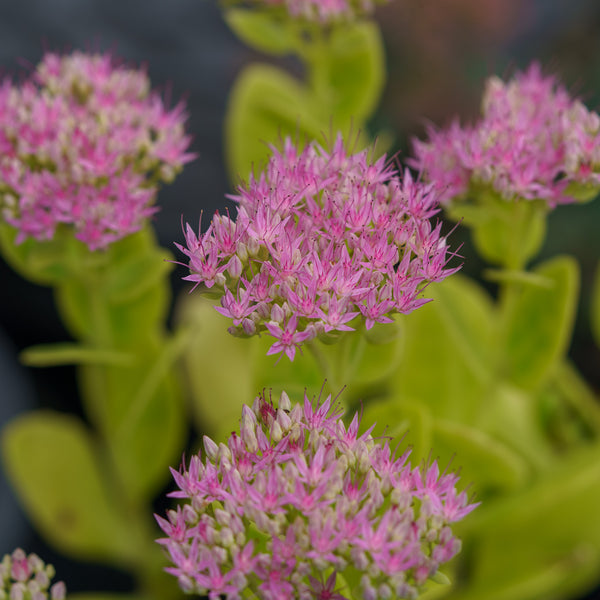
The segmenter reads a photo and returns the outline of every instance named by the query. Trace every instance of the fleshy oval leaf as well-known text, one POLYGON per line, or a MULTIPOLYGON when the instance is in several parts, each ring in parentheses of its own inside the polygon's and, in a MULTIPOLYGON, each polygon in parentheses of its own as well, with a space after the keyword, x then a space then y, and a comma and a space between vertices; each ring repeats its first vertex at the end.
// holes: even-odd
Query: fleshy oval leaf
POLYGON ((270 154, 269 144, 276 144, 288 136, 303 143, 318 138, 321 133, 327 129, 327 121, 323 124, 313 116, 319 112, 312 98, 303 85, 283 71, 273 66, 260 64, 248 66, 238 78, 231 92, 227 112, 225 125, 228 168, 232 181, 246 178, 253 171, 258 174, 265 165, 270 154))
POLYGON ((51 411, 40 411, 21 416, 7 425, 1 434, 3 461, 9 478, 17 492, 28 515, 45 538, 61 551, 77 558, 91 559, 115 564, 128 563, 134 558, 136 553, 127 519, 119 511, 119 502, 113 497, 92 438, 82 423, 74 417, 51 411))
POLYGON ((546 379, 551 371, 566 352, 574 323, 579 287, 579 269, 574 259, 567 256, 560 256, 547 261, 533 271, 553 283, 550 289, 530 286, 525 287, 511 313, 506 332, 506 342, 502 352, 501 367, 507 378, 516 385, 528 390, 537 389, 546 379))
POLYGON ((225 12, 225 20, 229 26, 240 39, 249 46, 257 50, 274 55, 284 55, 294 50, 294 39, 285 25, 285 21, 278 19, 267 13, 244 9, 230 9, 225 12))

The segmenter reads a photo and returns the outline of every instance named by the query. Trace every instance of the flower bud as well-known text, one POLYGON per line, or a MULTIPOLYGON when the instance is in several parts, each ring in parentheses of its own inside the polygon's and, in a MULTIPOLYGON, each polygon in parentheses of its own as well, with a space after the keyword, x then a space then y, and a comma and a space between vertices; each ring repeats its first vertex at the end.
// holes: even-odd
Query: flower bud
POLYGON ((212 439, 205 435, 203 437, 203 443, 206 455, 212 461, 216 461, 218 454, 218 447, 216 443, 212 439))
POLYGON ((283 308, 279 304, 274 304, 271 309, 271 319, 274 324, 281 324, 285 317, 285 313, 283 308))
POLYGON ((234 255, 228 264, 227 270, 229 274, 232 278, 237 280, 241 275, 243 271, 243 266, 241 261, 237 255, 234 255))
POLYGON ((238 256, 242 263, 246 263, 249 255, 247 245, 242 242, 239 242, 236 249, 237 256, 238 256))
POLYGON ((285 391, 282 391, 280 395, 279 402, 279 408, 283 411, 290 411, 291 409, 291 403, 290 399, 288 395, 285 391))

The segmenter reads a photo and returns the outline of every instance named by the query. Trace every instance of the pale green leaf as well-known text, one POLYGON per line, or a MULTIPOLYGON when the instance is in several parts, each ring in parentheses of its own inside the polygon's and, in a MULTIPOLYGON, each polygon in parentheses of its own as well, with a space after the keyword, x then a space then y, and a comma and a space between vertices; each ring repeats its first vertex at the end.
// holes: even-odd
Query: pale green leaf
MULTIPOLYGON (((284 354, 272 355, 266 354, 276 339, 264 333, 260 338, 253 338, 251 341, 253 352, 252 362, 253 366, 252 375, 254 394, 263 389, 272 394, 274 399, 278 398, 282 391, 286 392, 292 401, 302 402, 305 388, 309 396, 318 395, 320 389, 324 388, 322 393, 338 395, 342 386, 328 376, 327 368, 317 360, 325 358, 327 365, 331 359, 326 353, 311 352, 311 346, 305 343, 297 350, 294 361, 290 361, 284 354)), ((315 341, 312 348, 323 346, 315 341)), ((246 401, 251 401, 254 396, 246 401)))
POLYGON ((383 436, 389 437, 398 441, 402 439, 406 445, 412 447, 411 462, 417 463, 427 457, 431 453, 433 442, 433 416, 431 412, 425 405, 415 402, 401 401, 391 398, 379 402, 373 401, 365 404, 362 416, 362 423, 366 428, 375 425, 371 435, 376 438, 383 436))
POLYGON ((486 382, 490 380, 493 356, 491 346, 492 334, 492 328, 495 312, 489 297, 483 289, 473 281, 460 275, 455 275, 432 287, 431 293, 435 307, 456 347, 464 359, 466 365, 477 379, 482 382, 486 382))
POLYGON ((514 449, 529 465, 539 470, 546 470, 552 467, 555 457, 551 444, 542 426, 541 413, 536 397, 510 385, 498 383, 490 393, 485 404, 482 408, 479 426, 514 449))
POLYGON ((358 130, 362 122, 371 116, 379 101, 385 80, 385 62, 383 46, 380 30, 374 23, 364 22, 335 28, 320 46, 315 46, 315 57, 310 63, 309 76, 316 96, 328 109, 335 127, 343 125, 352 120, 358 130))
POLYGON ((473 241, 479 253, 488 261, 511 270, 523 270, 528 261, 537 254, 545 238, 547 207, 543 201, 522 200, 518 199, 508 200, 487 185, 474 186, 468 195, 475 200, 476 204, 456 202, 448 212, 454 220, 463 221, 472 228, 473 241))
POLYGON ((136 299, 145 294, 158 283, 164 280, 168 273, 172 270, 171 253, 161 248, 154 247, 142 256, 132 256, 130 260, 113 267, 107 279, 106 297, 111 303, 120 304, 136 299))
POLYGON ((570 361, 564 360, 558 366, 553 374, 551 384, 555 386, 562 396, 577 414, 584 427, 592 431, 597 435, 600 435, 600 399, 594 392, 588 383, 570 361))
MULTIPOLYGON (((0 221, 0 249, 5 260, 12 268, 22 276, 35 283, 43 285, 52 285, 65 279, 69 274, 69 265, 66 256, 66 238, 57 234, 53 240, 45 241, 39 241, 29 237, 17 245, 16 241, 19 230, 6 223, 0 221)), ((74 242, 83 245, 82 242, 74 242)))
POLYGON ((520 284, 548 289, 552 289, 553 285, 552 280, 547 279, 529 271, 525 271, 502 269, 486 269, 483 273, 484 278, 490 281, 505 284, 520 284))
POLYGON ((589 202, 597 197, 600 191, 599 186, 593 183, 587 183, 571 182, 566 188, 564 194, 574 198, 581 203, 589 202))
POLYGON ((72 416, 49 411, 40 411, 21 416, 7 425, 2 434, 2 450, 5 469, 26 511, 36 527, 48 541, 63 552, 77 558, 93 559, 120 565, 131 562, 137 551, 133 544, 128 518, 119 511, 119 500, 113 497, 91 436, 80 421, 72 416))
POLYGON ((490 300, 481 289, 467 279, 455 275, 440 284, 433 285, 427 290, 435 299, 402 319, 404 347, 402 358, 397 368, 390 377, 390 386, 400 398, 414 399, 424 403, 436 416, 467 424, 476 422, 482 403, 486 401, 490 383, 489 360, 491 349, 493 313, 490 300))
MULTIPOLYGON (((173 338, 161 341, 160 346, 145 354, 141 350, 137 353, 143 368, 106 370, 106 376, 111 379, 115 396, 123 402, 117 418, 116 411, 110 416, 115 423, 110 432, 108 441, 122 479, 127 482, 127 493, 138 502, 151 498, 156 491, 164 486, 169 477, 168 467, 179 462, 185 449, 186 435, 182 391, 176 367, 187 341, 185 335, 178 335, 173 338), (128 389, 129 393, 125 398, 122 389, 128 389)), ((111 408, 116 407, 112 399, 111 408)))
POLYGON ((282 55, 292 52, 295 46, 295 40, 287 26, 286 21, 275 18, 270 14, 253 10, 237 9, 230 9, 225 12, 225 19, 228 25, 241 40, 249 46, 257 50, 274 55, 282 55))
POLYGON ((483 597, 494 600, 530 600, 577 597, 598 581, 598 565, 600 561, 600 521, 597 516, 600 493, 600 443, 596 444, 572 453, 556 463, 554 469, 535 481, 521 492, 480 505, 463 523, 458 524, 456 528, 464 543, 461 572, 468 575, 449 597, 453 600, 475 600, 483 597))
POLYGON ((192 406, 198 430, 210 435, 219 441, 226 439, 231 431, 237 429, 243 403, 251 402, 258 390, 254 387, 253 374, 253 355, 256 338, 238 340, 227 332, 230 321, 215 311, 213 305, 200 295, 183 296, 178 308, 180 326, 191 330, 192 338, 184 353, 185 374, 191 393, 192 406))
POLYGON ((338 359, 338 379, 344 384, 353 388, 357 385, 361 386, 372 385, 382 380, 392 373, 398 367, 403 353, 404 341, 399 318, 394 323, 376 324, 372 329, 367 331, 362 326, 358 331, 350 332, 343 336, 337 348, 332 349, 338 359))
POLYGON ((442 419, 434 419, 433 424, 433 455, 439 458, 442 467, 452 461, 452 465, 460 470, 463 485, 472 485, 479 501, 492 494, 515 489, 525 483, 531 470, 521 456, 499 439, 494 437, 479 429, 442 419))
POLYGON ((244 70, 237 80, 231 92, 225 123, 226 133, 227 162, 230 175, 233 181, 246 178, 253 171, 258 174, 265 165, 270 154, 269 144, 279 144, 287 135, 303 144, 317 138, 328 128, 328 119, 320 120, 313 115, 319 114, 319 108, 314 105, 315 101, 301 83, 278 68, 267 65, 252 65, 244 70))
POLYGON ((579 285, 579 273, 577 264, 571 257, 564 256, 551 259, 535 269, 534 273, 553 282, 552 289, 526 286, 512 309, 506 332, 506 340, 501 358, 503 371, 512 382, 525 389, 537 389, 549 375, 556 364, 564 355, 568 347, 576 311, 579 285))

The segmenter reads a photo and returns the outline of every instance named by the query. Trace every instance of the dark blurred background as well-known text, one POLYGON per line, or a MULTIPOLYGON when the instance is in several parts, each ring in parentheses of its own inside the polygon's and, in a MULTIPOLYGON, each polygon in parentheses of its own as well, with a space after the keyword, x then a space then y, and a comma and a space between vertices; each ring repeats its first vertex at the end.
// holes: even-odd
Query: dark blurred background
MULTIPOLYGON (((190 115, 189 130, 194 136, 193 149, 200 158, 186 167, 182 175, 159 195, 160 212, 154 220, 161 244, 170 248, 181 239, 181 216, 195 224, 202 209, 206 216, 226 204, 224 194, 233 191, 224 170, 222 131, 228 91, 245 63, 265 59, 241 45, 227 29, 215 0, 24 0, 0 3, 0 75, 27 72, 47 50, 110 50, 130 63, 146 63, 153 84, 176 100, 185 97, 190 115)), ((444 126, 455 114, 465 121, 476 117, 484 78, 493 73, 507 75, 537 58, 593 109, 600 105, 600 2, 596 0, 394 0, 376 13, 384 32, 390 76, 381 107, 372 124, 373 132, 390 129, 401 158, 409 151, 409 137, 423 134, 424 119, 444 126)), ((67 368, 29 371, 18 366, 17 353, 29 345, 69 339, 55 312, 50 291, 20 280, 0 259, 0 380, 4 392, 0 401, 0 425, 19 412, 45 405, 59 410, 78 411, 73 372, 67 368)), ((600 355, 589 332, 589 302, 592 278, 600 255, 600 202, 558 208, 551 216, 548 239, 542 255, 575 254, 582 267, 582 299, 571 356, 596 389, 600 389, 600 355)), ((67 579, 69 591, 128 589, 130 582, 125 575, 66 560, 52 551, 30 529, 0 471, 0 556, 19 545, 55 564, 59 577, 67 579)), ((456 231, 455 242, 464 241, 465 271, 478 277, 483 266, 474 255, 466 234, 456 231)), ((178 268, 172 278, 175 292, 182 290, 183 268, 178 268)))

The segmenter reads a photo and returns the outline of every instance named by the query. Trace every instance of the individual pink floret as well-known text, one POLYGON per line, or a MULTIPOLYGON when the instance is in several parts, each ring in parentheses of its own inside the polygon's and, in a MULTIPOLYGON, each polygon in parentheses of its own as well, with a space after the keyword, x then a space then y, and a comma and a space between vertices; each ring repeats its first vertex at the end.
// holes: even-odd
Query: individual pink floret
POLYGON ((358 436, 359 420, 356 416, 346 429, 341 408, 329 398, 323 402, 306 399, 294 406, 284 392, 277 408, 263 395, 256 398, 251 408, 244 404, 239 434, 233 432, 226 445, 204 438, 204 462, 199 454, 193 457, 189 467, 173 473, 178 490, 169 495, 183 500, 183 507, 168 511, 167 519, 156 517, 166 536, 160 540, 173 565, 166 570, 178 578, 180 587, 186 592, 235 600, 250 592, 264 599, 314 600, 347 600, 335 583, 339 574, 345 581, 360 581, 360 597, 416 597, 425 582, 436 574, 440 566, 458 553, 461 542, 453 536, 450 524, 463 518, 477 506, 456 489, 457 475, 440 472, 435 462, 412 468, 408 462, 409 450, 398 458, 391 452, 387 440, 383 445, 370 435, 370 429, 358 436))
POLYGON ((446 129, 439 130, 431 126, 427 128, 428 140, 413 140, 414 158, 410 163, 438 188, 443 204, 466 197, 472 187, 489 186, 505 199, 544 200, 550 208, 577 200, 572 190, 578 186, 600 187, 600 118, 597 113, 589 111, 580 101, 571 98, 565 88, 558 83, 555 77, 543 75, 539 64, 534 63, 524 72, 518 72, 508 83, 494 76, 487 80, 482 102, 482 117, 474 125, 461 127, 456 120, 446 129))
POLYGON ((268 354, 284 352, 291 361, 303 342, 322 335, 355 330, 363 324, 368 330, 378 323, 389 323, 393 314, 410 312, 424 303, 423 290, 430 282, 441 281, 460 267, 448 268, 446 263, 453 256, 441 231, 441 225, 430 222, 438 210, 438 194, 434 186, 415 180, 407 172, 402 179, 384 156, 373 162, 367 150, 354 154, 347 152, 339 135, 330 152, 315 143, 299 150, 288 138, 281 151, 275 149, 264 173, 250 180, 233 198, 238 204, 237 218, 216 214, 206 232, 195 234, 189 225, 185 226, 185 245, 176 245, 189 259, 190 274, 185 279, 222 292, 220 313, 232 319, 231 333, 242 336, 266 333, 276 339, 268 354))
POLYGON ((76 237, 94 251, 138 230, 158 210, 154 203, 160 182, 170 182, 186 163, 195 157, 187 151, 191 139, 184 131, 185 114, 183 104, 168 109, 158 94, 150 90, 150 83, 145 71, 121 66, 111 55, 75 52, 67 55, 47 53, 30 77, 17 86, 7 79, 0 86, 0 202, 3 219, 18 229, 17 244, 29 237, 44 240, 53 239, 57 229, 66 226, 74 228, 76 237))

